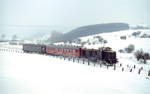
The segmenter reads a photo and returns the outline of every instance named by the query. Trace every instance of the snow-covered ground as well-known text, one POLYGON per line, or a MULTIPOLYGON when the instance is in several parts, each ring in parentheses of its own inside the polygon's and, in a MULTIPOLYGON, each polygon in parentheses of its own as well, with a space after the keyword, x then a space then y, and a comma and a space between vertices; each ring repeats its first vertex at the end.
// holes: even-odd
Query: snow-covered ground
POLYGON ((150 38, 140 38, 141 35, 146 34, 150 34, 150 30, 124 30, 126 31, 122 31, 110 33, 106 33, 85 37, 80 38, 82 42, 86 42, 88 40, 96 43, 94 44, 84 46, 91 48, 90 47, 94 48, 102 46, 108 46, 113 48, 113 50, 117 51, 117 55, 119 62, 118 66, 122 63, 122 67, 117 67, 115 72, 112 67, 108 69, 104 66, 100 68, 99 66, 93 67, 93 65, 89 66, 86 64, 73 63, 72 61, 65 60, 49 56, 33 54, 17 53, 15 52, 21 52, 22 46, 14 46, 7 44, 0 44, 0 94, 150 94, 150 77, 147 76, 148 72, 150 69, 150 60, 147 64, 143 64, 137 61, 132 53, 118 53, 118 50, 126 48, 130 44, 135 45, 135 51, 142 48, 146 52, 150 52, 150 38), (103 45, 94 40, 93 36, 100 36, 109 42, 103 45), (137 32, 138 31, 142 33, 137 37, 131 36, 133 32, 137 32), (142 67, 144 68, 139 76, 138 69, 142 67), (126 36, 126 39, 120 39, 120 36, 126 36), (136 69, 133 69, 133 65, 136 65, 136 69), (123 72, 122 73, 122 68, 125 68, 123 72), (129 72, 131 68, 134 70, 129 72), (126 66, 129 65, 129 67, 126 66))
MULTIPOLYGON (((93 37, 96 36, 100 36, 108 41, 109 42, 105 44, 101 44, 101 47, 102 46, 107 46, 112 48, 117 51, 126 47, 130 44, 136 45, 135 46, 135 50, 138 50, 142 48, 145 51, 149 51, 150 53, 150 38, 140 38, 141 35, 146 34, 150 35, 150 30, 122 30, 124 31, 120 31, 108 33, 104 33, 91 36, 83 37, 82 36, 81 41, 93 40, 93 37), (132 36, 133 31, 134 32, 138 32, 139 31, 142 33, 137 37, 132 36), (126 36, 126 37, 125 41, 124 39, 120 39, 121 36, 126 36)), ((100 44, 96 44, 98 45, 91 45, 92 47, 96 46, 94 47, 99 47, 100 45, 100 44)))
POLYGON ((121 72, 118 68, 116 71, 112 70, 107 70, 106 66, 101 67, 103 68, 84 65, 77 63, 73 63, 73 62, 50 56, 41 55, 33 54, 18 53, 12 52, 6 52, 0 51, 0 94, 150 94, 150 79, 146 79, 146 76, 142 76, 135 73, 125 72, 121 72))

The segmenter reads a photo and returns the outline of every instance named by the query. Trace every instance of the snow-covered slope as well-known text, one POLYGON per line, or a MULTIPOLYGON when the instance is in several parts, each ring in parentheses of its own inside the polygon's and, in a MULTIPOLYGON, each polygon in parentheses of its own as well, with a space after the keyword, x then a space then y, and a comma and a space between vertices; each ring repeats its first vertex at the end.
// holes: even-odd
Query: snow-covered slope
POLYGON ((113 70, 107 70, 106 67, 94 67, 90 66, 82 65, 78 63, 73 63, 72 61, 62 60, 64 59, 55 58, 51 56, 48 56, 33 54, 13 53, 7 52, 0 52, 0 94, 150 94, 149 87, 150 89, 150 80, 145 78, 146 77, 141 76, 136 73, 124 72, 119 71, 119 69, 115 71, 113 70))
MULTIPOLYGON (((122 49, 126 47, 130 44, 136 45, 135 46, 135 50, 141 49, 141 48, 145 51, 150 51, 150 45, 149 47, 150 43, 150 38, 140 38, 143 34, 147 34, 150 35, 150 30, 126 30, 122 31, 109 33, 104 33, 91 36, 83 37, 82 36, 81 41, 85 42, 83 41, 87 42, 87 40, 88 40, 92 41, 94 36, 100 36, 108 41, 108 43, 104 44, 100 44, 103 46, 107 46, 112 47, 114 50, 119 51, 117 50, 122 49), (136 37, 132 36, 132 33, 137 32, 139 31, 141 32, 139 36, 136 37), (126 39, 120 39, 121 36, 126 36, 126 39)), ((92 43, 93 47, 98 45, 93 45, 92 43)), ((99 44, 98 44, 99 46, 101 45, 99 44)))

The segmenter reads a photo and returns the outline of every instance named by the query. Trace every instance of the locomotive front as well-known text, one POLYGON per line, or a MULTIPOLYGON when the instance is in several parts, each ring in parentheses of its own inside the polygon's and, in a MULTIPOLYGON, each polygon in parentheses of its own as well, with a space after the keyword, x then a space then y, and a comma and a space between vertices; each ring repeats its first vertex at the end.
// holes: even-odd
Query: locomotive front
POLYGON ((102 60, 107 64, 114 64, 118 62, 116 56, 116 52, 111 49, 112 48, 107 47, 105 48, 103 48, 102 53, 102 60))

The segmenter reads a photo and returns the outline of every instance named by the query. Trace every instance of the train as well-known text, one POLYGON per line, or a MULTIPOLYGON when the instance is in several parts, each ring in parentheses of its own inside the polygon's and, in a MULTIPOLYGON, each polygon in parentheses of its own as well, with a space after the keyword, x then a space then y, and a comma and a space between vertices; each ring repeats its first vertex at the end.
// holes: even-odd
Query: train
POLYGON ((94 62, 101 61, 105 64, 107 64, 112 65, 117 63, 118 61, 117 62, 116 52, 114 51, 109 47, 102 47, 98 49, 91 49, 83 48, 79 46, 70 46, 54 45, 48 45, 32 44, 23 44, 23 51, 26 53, 33 53, 44 54, 58 56, 71 57, 80 58, 87 59, 94 62))

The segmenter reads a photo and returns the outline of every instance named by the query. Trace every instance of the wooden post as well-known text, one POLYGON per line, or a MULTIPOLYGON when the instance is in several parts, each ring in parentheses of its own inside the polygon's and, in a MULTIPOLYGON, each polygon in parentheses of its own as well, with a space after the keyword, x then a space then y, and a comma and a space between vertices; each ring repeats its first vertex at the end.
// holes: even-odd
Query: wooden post
POLYGON ((102 64, 100 62, 100 67, 102 67, 102 64))
POLYGON ((130 69, 130 72, 132 72, 132 69, 130 69))
POLYGON ((136 66, 135 64, 133 68, 134 68, 135 70, 136 66))
POLYGON ((139 75, 141 73, 141 69, 139 69, 138 72, 139 75))
POLYGON ((89 59, 88 61, 88 65, 90 65, 89 59))
POLYGON ((150 76, 150 71, 149 69, 148 76, 150 76))
POLYGON ((114 70, 116 70, 116 64, 114 64, 114 70))
POLYGON ((84 58, 83 60, 83 65, 84 63, 84 58))
POLYGON ((73 57, 73 61, 74 63, 74 59, 73 57))
POLYGON ((127 65, 127 69, 129 66, 130 65, 127 65))
POLYGON ((122 64, 120 64, 120 67, 122 67, 122 64))
POLYGON ((107 70, 109 66, 107 64, 107 70))

